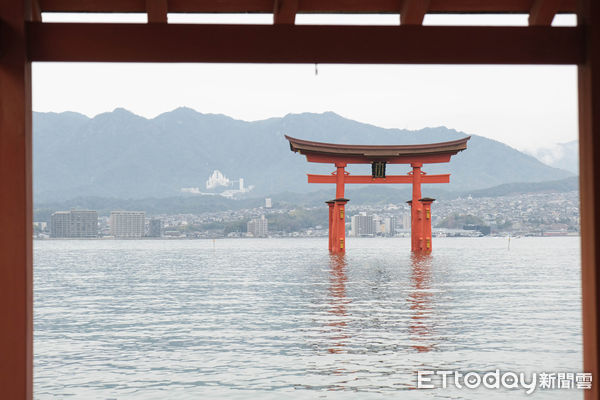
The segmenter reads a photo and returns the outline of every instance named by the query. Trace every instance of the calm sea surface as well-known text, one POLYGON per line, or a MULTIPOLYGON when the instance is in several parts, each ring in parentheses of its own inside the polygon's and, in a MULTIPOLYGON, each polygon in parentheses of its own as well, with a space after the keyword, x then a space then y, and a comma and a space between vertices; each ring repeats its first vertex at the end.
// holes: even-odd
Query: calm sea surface
POLYGON ((386 398, 463 399, 487 398, 582 399, 582 390, 539 390, 527 397, 523 390, 457 389, 451 384, 448 389, 414 390, 417 370, 548 372, 581 372, 582 366, 581 304, 579 238, 515 238, 508 244, 507 238, 436 238, 431 258, 411 259, 408 239, 349 239, 346 258, 331 258, 326 250, 327 238, 319 239, 256 239, 169 241, 50 240, 35 242, 34 290, 35 354, 34 382, 36 399, 241 399, 386 398))

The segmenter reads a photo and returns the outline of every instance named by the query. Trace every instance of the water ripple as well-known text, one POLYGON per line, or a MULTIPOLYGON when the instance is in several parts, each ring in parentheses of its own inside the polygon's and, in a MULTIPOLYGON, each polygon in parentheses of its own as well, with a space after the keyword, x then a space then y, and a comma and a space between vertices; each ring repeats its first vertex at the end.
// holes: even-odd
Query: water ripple
MULTIPOLYGON (((432 369, 542 371, 581 371, 581 303, 578 238, 526 238, 513 240, 509 251, 504 240, 495 238, 437 239, 432 257, 411 257, 406 239, 349 239, 346 257, 330 257, 325 250, 326 240, 229 240, 207 241, 35 241, 34 275, 35 399, 76 399, 319 398, 379 398, 401 393, 403 398, 525 398, 522 391, 436 390, 414 390, 416 370, 432 369)), ((539 391, 529 398, 581 398, 581 391, 539 391)))

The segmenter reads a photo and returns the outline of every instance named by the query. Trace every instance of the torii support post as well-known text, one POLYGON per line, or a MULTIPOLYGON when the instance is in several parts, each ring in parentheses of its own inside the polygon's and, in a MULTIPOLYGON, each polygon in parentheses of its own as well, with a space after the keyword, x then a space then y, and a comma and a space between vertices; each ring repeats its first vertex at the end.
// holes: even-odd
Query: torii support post
POLYGON ((422 213, 422 226, 421 231, 424 239, 420 242, 420 252, 425 254, 431 253, 432 249, 432 236, 431 213, 431 205, 435 199, 431 198, 423 198, 418 200, 420 201, 423 212, 422 213))
POLYGON ((333 200, 332 223, 329 228, 330 244, 330 251, 334 253, 341 253, 345 252, 345 205, 349 200, 344 198, 345 186, 345 177, 346 175, 345 168, 348 164, 341 162, 335 162, 336 170, 335 176, 336 186, 336 199, 333 200))
POLYGON ((411 214, 411 249, 414 253, 422 249, 423 234, 422 230, 423 226, 422 225, 423 211, 422 204, 419 200, 421 199, 421 190, 422 170, 421 172, 422 163, 412 163, 411 166, 413 169, 412 174, 413 182, 412 187, 411 214))
POLYGON ((334 206, 335 200, 330 200, 325 202, 328 206, 329 215, 328 222, 328 227, 329 247, 329 251, 332 251, 333 243, 333 218, 334 206))
POLYGON ((344 253, 346 248, 345 237, 345 204, 350 200, 343 198, 337 198, 334 200, 333 215, 333 225, 332 229, 333 233, 332 242, 332 247, 331 249, 332 253, 344 253))

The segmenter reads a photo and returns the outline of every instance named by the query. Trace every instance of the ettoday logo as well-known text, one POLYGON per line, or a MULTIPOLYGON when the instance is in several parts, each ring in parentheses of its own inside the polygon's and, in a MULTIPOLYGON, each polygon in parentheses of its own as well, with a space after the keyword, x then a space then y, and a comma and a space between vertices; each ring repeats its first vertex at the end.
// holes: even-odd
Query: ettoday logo
POLYGON ((489 389, 523 389, 527 395, 531 394, 537 389, 581 389, 586 390, 591 389, 592 381, 592 374, 583 372, 555 372, 549 373, 545 372, 528 374, 521 372, 501 371, 497 369, 489 372, 478 372, 474 371, 464 372, 448 370, 428 371, 417 371, 417 389, 447 388, 449 384, 453 384, 456 388, 476 389, 482 386, 489 389))

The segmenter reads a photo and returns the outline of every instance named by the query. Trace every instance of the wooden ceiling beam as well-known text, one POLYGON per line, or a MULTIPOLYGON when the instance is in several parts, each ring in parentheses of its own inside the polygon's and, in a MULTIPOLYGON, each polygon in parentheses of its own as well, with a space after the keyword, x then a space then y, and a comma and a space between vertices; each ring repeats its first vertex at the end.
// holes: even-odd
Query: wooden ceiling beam
POLYGON ((31 61, 100 62, 207 62, 290 63, 455 64, 577 64, 584 60, 583 31, 576 27, 463 27, 441 26, 338 26, 290 25, 135 24, 39 23, 32 22, 27 24, 28 54, 31 61))
POLYGON ((298 0, 275 0, 274 2, 273 19, 274 24, 294 24, 298 7, 298 0))
POLYGON ((404 0, 402 6, 400 13, 400 21, 401 25, 422 25, 425 16, 429 8, 430 0, 404 0))
POLYGON ((562 0, 534 0, 531 8, 529 14, 529 26, 549 26, 551 25, 555 15, 557 14, 561 6, 562 0))
POLYGON ((42 22, 42 13, 39 0, 31 0, 31 21, 36 22, 42 22))
POLYGON ((110 12, 121 13, 146 13, 146 5, 145 0, 106 0, 102 1, 92 0, 39 0, 43 12, 99 12, 106 13, 110 12))
POLYGON ((146 0, 146 10, 148 18, 148 23, 167 23, 168 7, 168 0, 146 0))
MULTIPOLYGON (((220 0, 216 1, 169 0, 169 12, 182 13, 273 13, 273 0, 220 0)), ((531 9, 532 0, 487 0, 483 1, 465 0, 430 0, 428 13, 521 13, 528 14, 531 9)), ((303 0, 299 2, 298 13, 390 13, 397 14, 399 10, 399 0, 303 0)), ((99 12, 140 13, 146 12, 145 0, 39 0, 42 10, 46 12, 99 12)), ((575 13, 578 0, 564 0, 558 12, 563 13, 575 13)))

